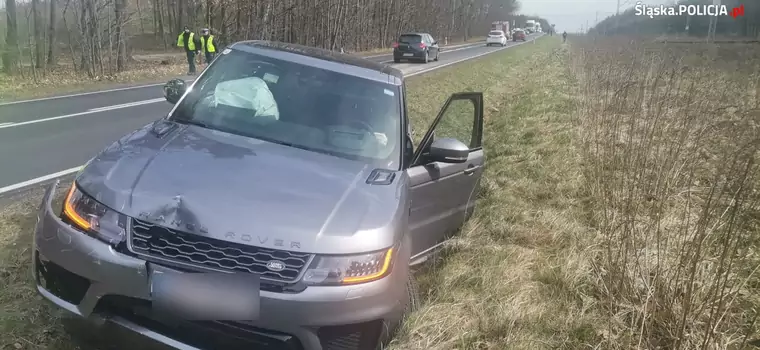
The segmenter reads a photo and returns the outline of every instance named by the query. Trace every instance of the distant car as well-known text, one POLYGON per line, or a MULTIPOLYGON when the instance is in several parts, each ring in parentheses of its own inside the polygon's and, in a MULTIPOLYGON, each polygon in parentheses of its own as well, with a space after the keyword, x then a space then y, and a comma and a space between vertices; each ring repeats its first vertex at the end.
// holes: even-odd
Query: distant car
POLYGON ((488 36, 486 40, 486 45, 488 46, 495 45, 506 46, 507 40, 506 34, 503 31, 499 30, 492 30, 494 31, 490 31, 488 36))
POLYGON ((516 30, 514 34, 513 35, 513 41, 526 41, 526 35, 524 31, 522 30, 516 30))
POLYGON ((111 330, 130 331, 168 346, 159 348, 204 349, 371 350, 387 342, 404 317, 419 301, 410 266, 424 262, 456 232, 473 212, 486 159, 483 147, 483 93, 475 92, 453 93, 417 145, 412 139, 407 104, 420 102, 406 99, 404 75, 396 68, 349 55, 299 45, 261 41, 246 41, 230 45, 189 85, 179 78, 164 85, 164 97, 174 106, 164 117, 127 134, 92 158, 77 174, 62 203, 52 203, 59 182, 50 185, 42 201, 34 233, 33 256, 34 288, 47 300, 91 323, 82 335, 111 330))
POLYGON ((393 52, 394 62, 398 64, 402 60, 414 60, 426 63, 432 59, 434 61, 438 61, 440 50, 438 43, 430 34, 424 33, 406 33, 400 35, 397 41, 393 43, 393 52))

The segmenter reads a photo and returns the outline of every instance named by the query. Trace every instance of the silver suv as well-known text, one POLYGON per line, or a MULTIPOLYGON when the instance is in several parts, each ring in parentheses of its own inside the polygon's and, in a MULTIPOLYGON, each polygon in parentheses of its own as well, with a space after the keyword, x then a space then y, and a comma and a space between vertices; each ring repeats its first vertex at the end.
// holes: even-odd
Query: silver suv
POLYGON ((473 209, 485 159, 482 147, 482 93, 459 93, 450 97, 426 134, 415 146, 407 114, 404 78, 399 70, 355 57, 296 45, 252 41, 236 43, 225 50, 189 87, 178 79, 165 84, 165 98, 175 105, 168 115, 121 138, 89 161, 67 192, 61 208, 52 204, 57 183, 49 188, 40 209, 35 233, 33 261, 37 289, 46 299, 74 314, 103 325, 180 349, 371 349, 388 340, 418 298, 409 267, 424 260, 461 226, 473 209))

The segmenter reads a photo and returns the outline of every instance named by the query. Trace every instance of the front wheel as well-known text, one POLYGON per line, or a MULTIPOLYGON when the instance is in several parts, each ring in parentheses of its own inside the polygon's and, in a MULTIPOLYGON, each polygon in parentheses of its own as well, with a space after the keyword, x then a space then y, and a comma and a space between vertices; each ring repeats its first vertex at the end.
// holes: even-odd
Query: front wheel
POLYGON ((406 291, 404 298, 405 299, 400 306, 400 313, 395 317, 390 320, 384 321, 382 333, 377 348, 378 350, 383 349, 393 338, 403 323, 405 316, 417 310, 420 302, 419 291, 414 277, 410 271, 405 287, 406 291))
POLYGON ((441 52, 436 52, 436 57, 435 55, 434 61, 437 61, 435 62, 439 61, 439 53, 441 52))

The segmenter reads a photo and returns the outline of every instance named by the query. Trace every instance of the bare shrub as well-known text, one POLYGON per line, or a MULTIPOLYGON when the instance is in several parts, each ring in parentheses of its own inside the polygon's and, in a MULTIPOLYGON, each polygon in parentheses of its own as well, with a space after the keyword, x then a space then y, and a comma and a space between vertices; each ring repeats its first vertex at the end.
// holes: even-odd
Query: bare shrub
POLYGON ((759 238, 760 203, 758 153, 760 149, 758 81, 760 49, 750 46, 666 45, 643 42, 598 38, 574 41, 573 67, 583 91, 578 122, 582 125, 584 172, 591 199, 593 224, 598 231, 604 250, 594 260, 598 295, 609 317, 603 348, 721 349, 741 347, 757 329, 756 319, 760 305, 759 238))

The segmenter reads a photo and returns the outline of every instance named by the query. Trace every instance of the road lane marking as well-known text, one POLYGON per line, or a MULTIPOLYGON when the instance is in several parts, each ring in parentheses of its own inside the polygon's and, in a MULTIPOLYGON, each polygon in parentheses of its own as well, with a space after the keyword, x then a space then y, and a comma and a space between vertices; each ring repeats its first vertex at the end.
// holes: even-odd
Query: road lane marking
MULTIPOLYGON (((34 185, 60 177, 61 177, 75 173, 81 169, 84 165, 75 167, 22 182, 0 188, 0 195, 34 185)), ((428 69, 404 75, 407 77, 421 74, 445 67, 471 59, 477 58, 488 54, 497 52, 524 44, 530 41, 518 43, 500 48, 496 50, 489 51, 473 56, 444 64, 434 66, 428 69)), ((539 36, 530 40, 532 41, 542 36, 539 36)), ((155 100, 164 100, 163 98, 155 100)), ((122 109, 127 107, 118 107, 122 109)), ((102 107, 106 109, 110 107, 102 107)), ((4 127, 0 125, 0 129, 4 127)))
MULTIPOLYGON (((157 83, 155 84, 150 84, 117 88, 96 91, 79 93, 31 99, 5 102, 0 102, 0 107, 11 105, 36 102, 75 97, 92 95, 97 94, 132 90, 136 89, 160 86, 164 85, 166 83, 157 83)), ((369 56, 358 56, 364 58, 375 58, 392 55, 392 53, 388 53, 384 54, 381 54, 369 56)), ((478 44, 461 44, 459 45, 447 46, 451 48, 457 48, 470 45, 474 46, 478 44)), ((447 52, 446 47, 445 48, 442 52, 447 52)), ((393 62, 389 61, 381 62, 382 63, 393 62)))
POLYGON ((143 105, 165 101, 165 98, 156 98, 147 100, 139 101, 117 105, 115 105, 90 109, 84 112, 75 113, 66 115, 33 120, 29 121, 14 123, 13 122, 0 124, 0 129, 2 129, 20 126, 61 119, 97 113, 107 111, 120 109, 143 105))
MULTIPOLYGON (((447 48, 453 49, 466 46, 473 46, 478 45, 478 43, 474 43, 470 43, 462 44, 446 46, 441 47, 445 50, 441 51, 441 52, 445 52, 447 48)), ((391 56, 393 52, 368 56, 360 56, 358 57, 367 58, 376 58, 386 56, 391 56)), ((384 63, 386 62, 382 62, 380 63, 384 63)))
MULTIPOLYGON (((456 64, 465 61, 473 59, 496 52, 498 52, 510 48, 522 45, 531 41, 516 43, 509 45, 491 51, 487 51, 483 53, 458 60, 438 65, 433 67, 408 74, 405 74, 405 77, 408 77, 416 75, 421 74, 456 64)), ((530 40, 535 42, 535 39, 530 40)))
MULTIPOLYGON (((483 43, 478 43, 476 44, 468 44, 470 45, 465 47, 461 47, 454 49, 446 50, 444 46, 440 52, 439 55, 441 55, 445 53, 448 53, 463 50, 480 47, 485 44, 483 43)), ((391 59, 391 60, 379 62, 383 64, 388 63, 392 63, 395 61, 391 59)), ((391 55, 393 54, 388 54, 391 55)))
POLYGON ((83 166, 78 166, 73 168, 68 169, 33 179, 0 188, 0 194, 6 193, 12 191, 43 182, 74 173, 80 170, 83 166))
MULTIPOLYGON (((164 101, 163 97, 162 98, 153 99, 122 104, 110 106, 95 108, 82 112, 59 116, 21 122, 15 123, 4 123, 0 124, 0 129, 26 125, 55 120, 79 116, 112 110, 137 106, 164 101)), ((468 44, 465 46, 450 50, 446 50, 439 52, 441 54, 479 47, 483 44, 468 44)), ((381 62, 379 63, 392 63, 393 59, 389 61, 381 62)), ((118 90, 107 90, 103 92, 112 91, 120 91, 118 90)), ((78 95, 69 95, 72 96, 80 96, 78 95)), ((61 96, 56 98, 62 98, 61 96)), ((1 107, 4 104, 0 104, 1 107)))

